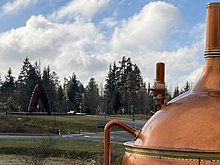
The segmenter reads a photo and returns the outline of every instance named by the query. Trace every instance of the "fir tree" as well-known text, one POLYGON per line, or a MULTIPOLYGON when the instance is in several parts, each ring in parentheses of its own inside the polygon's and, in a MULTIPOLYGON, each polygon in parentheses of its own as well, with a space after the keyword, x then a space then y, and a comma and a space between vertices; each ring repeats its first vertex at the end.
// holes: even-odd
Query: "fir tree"
POLYGON ((174 98, 180 95, 179 87, 177 86, 174 88, 173 97, 174 98))
POLYGON ((19 111, 27 111, 28 109, 29 102, 31 97, 31 95, 39 77, 40 76, 37 70, 38 70, 38 67, 37 62, 34 64, 37 64, 33 66, 30 62, 28 57, 26 57, 23 63, 20 74, 19 73, 16 87, 16 92, 14 96, 14 101, 19 111))
POLYGON ((85 94, 85 105, 86 113, 88 114, 92 114, 92 115, 96 114, 96 111, 98 107, 100 98, 99 93, 98 86, 94 78, 91 78, 87 86, 86 85, 85 94))
POLYGON ((80 111, 81 109, 82 94, 84 93, 84 88, 80 81, 78 81, 76 76, 73 72, 72 78, 71 76, 69 80, 67 80, 67 84, 65 84, 67 91, 67 95, 68 99, 71 103, 70 108, 74 109, 76 111, 80 111))

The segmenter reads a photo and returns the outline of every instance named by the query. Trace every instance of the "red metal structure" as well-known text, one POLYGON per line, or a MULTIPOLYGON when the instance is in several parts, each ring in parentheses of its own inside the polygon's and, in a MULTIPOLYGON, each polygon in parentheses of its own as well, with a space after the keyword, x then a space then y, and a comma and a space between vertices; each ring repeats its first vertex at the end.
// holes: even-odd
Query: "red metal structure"
MULTIPOLYGON (((204 68, 201 76, 199 80, 191 90, 170 101, 170 102, 165 105, 161 106, 159 111, 158 111, 147 121, 137 139, 133 142, 125 142, 125 152, 122 163, 124 165, 220 165, 220 2, 207 3, 207 18, 206 39, 205 62, 204 68)), ((159 73, 156 79, 163 80, 159 73)), ((105 165, 110 165, 107 161, 105 165)))
POLYGON ((28 111, 30 112, 34 112, 37 108, 37 106, 39 99, 41 100, 44 107, 48 114, 50 114, 51 113, 49 101, 46 91, 44 87, 42 79, 39 79, 38 82, 33 91, 32 94, 29 104, 28 111))

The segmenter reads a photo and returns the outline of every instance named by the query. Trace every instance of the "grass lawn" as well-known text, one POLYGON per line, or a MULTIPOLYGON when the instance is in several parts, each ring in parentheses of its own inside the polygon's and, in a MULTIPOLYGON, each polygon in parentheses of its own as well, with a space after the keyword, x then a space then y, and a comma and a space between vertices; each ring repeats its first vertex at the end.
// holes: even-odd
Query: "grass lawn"
MULTIPOLYGON (((42 154, 46 157, 58 157, 71 159, 88 160, 95 160, 97 165, 98 164, 103 164, 104 155, 103 148, 103 142, 101 141, 96 142, 88 141, 83 141, 61 140, 48 140, 42 139, 44 140, 35 139, 31 140, 11 139, 0 139, 0 150, 2 154, 7 155, 21 155, 40 158, 42 154)), ((124 152, 124 148, 123 144, 116 143, 112 143, 111 145, 112 153, 112 165, 117 164, 122 161, 121 160, 122 156, 124 152)))
POLYGON ((47 116, 38 116, 12 115, 8 115, 7 117, 2 115, 0 121, 0 133, 26 133, 33 134, 31 133, 40 134, 58 134, 59 130, 61 130, 63 134, 66 134, 68 130, 71 133, 77 133, 81 130, 84 132, 89 132, 104 131, 101 129, 97 129, 97 124, 99 123, 103 123, 107 122, 103 116, 96 117, 88 116, 78 116, 74 115, 60 116, 53 116, 55 115, 47 116))
MULTIPOLYGON (((77 160, 95 160, 97 165, 103 164, 104 154, 104 145, 102 140, 96 142, 92 141, 62 140, 57 140, 23 139, 0 139, 0 151, 2 155, 13 155, 35 157, 39 158, 42 156, 42 152, 45 157, 50 157, 70 159, 77 160)), ((1 114, 0 119, 0 133, 7 133, 42 134, 58 134, 58 130, 61 130, 64 135, 66 130, 68 130, 72 133, 79 133, 79 129, 85 132, 90 132, 103 131, 103 129, 97 129, 97 124, 107 122, 104 116, 78 116, 74 115, 60 116, 39 116, 17 115, 8 115, 7 117, 3 114, 1 114)), ((111 144, 112 161, 112 165, 120 164, 122 156, 124 152, 124 148, 123 144, 115 142, 111 144)), ((118 129, 113 128, 113 131, 118 129)))

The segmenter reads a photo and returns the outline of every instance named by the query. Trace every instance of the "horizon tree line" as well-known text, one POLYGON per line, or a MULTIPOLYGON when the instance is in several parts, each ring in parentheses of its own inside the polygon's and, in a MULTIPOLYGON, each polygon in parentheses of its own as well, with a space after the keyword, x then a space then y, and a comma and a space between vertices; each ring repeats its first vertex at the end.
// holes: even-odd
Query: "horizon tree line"
MULTIPOLYGON (((123 57, 118 63, 114 62, 109 66, 109 70, 106 76, 105 84, 99 87, 94 77, 90 78, 89 83, 84 87, 73 71, 72 75, 68 78, 64 78, 64 84, 61 85, 56 72, 51 70, 49 66, 45 67, 41 73, 40 63, 36 61, 33 65, 27 56, 24 60, 20 72, 17 79, 13 76, 12 68, 10 66, 3 82, 0 76, 0 111, 15 111, 19 112, 23 111, 27 111, 32 92, 37 83, 38 79, 41 78, 45 87, 50 102, 51 112, 66 112, 73 110, 76 112, 82 112, 93 115, 98 114, 103 114, 107 115, 116 114, 149 114, 154 108, 154 103, 153 96, 147 93, 147 89, 142 77, 141 72, 137 65, 133 63, 130 58, 123 57)), ((189 90, 193 83, 187 82, 181 91, 177 85, 174 89, 173 95, 167 90, 167 101, 189 90)), ((40 112, 44 111, 43 105, 40 101, 36 110, 40 112)))

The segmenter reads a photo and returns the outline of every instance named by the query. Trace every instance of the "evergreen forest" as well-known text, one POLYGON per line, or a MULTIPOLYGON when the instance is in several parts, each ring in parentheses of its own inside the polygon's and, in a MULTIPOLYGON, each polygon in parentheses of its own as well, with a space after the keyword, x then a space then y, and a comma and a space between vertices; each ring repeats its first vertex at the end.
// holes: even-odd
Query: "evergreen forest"
MULTIPOLYGON (((13 68, 9 67, 8 71, 4 78, 4 82, 0 76, 0 112, 27 112, 30 100, 33 90, 37 83, 39 78, 43 81, 43 84, 47 94, 52 112, 66 113, 71 110, 77 112, 93 115, 132 114, 149 114, 155 111, 154 104, 153 95, 147 91, 146 85, 142 77, 141 72, 137 65, 133 63, 130 58, 122 57, 121 61, 110 64, 108 73, 106 73, 105 84, 98 85, 94 77, 90 78, 89 82, 85 87, 77 77, 76 73, 73 72, 68 78, 64 78, 64 82, 62 86, 56 72, 51 70, 49 66, 45 67, 41 72, 39 62, 31 63, 28 57, 26 57, 22 64, 20 72, 16 79, 13 75, 13 68)), ((188 90, 193 84, 187 81, 182 90, 177 86, 174 89, 173 95, 167 90, 167 101, 188 90)), ((37 108, 37 112, 45 112, 44 108, 41 102, 39 100, 37 108)))

